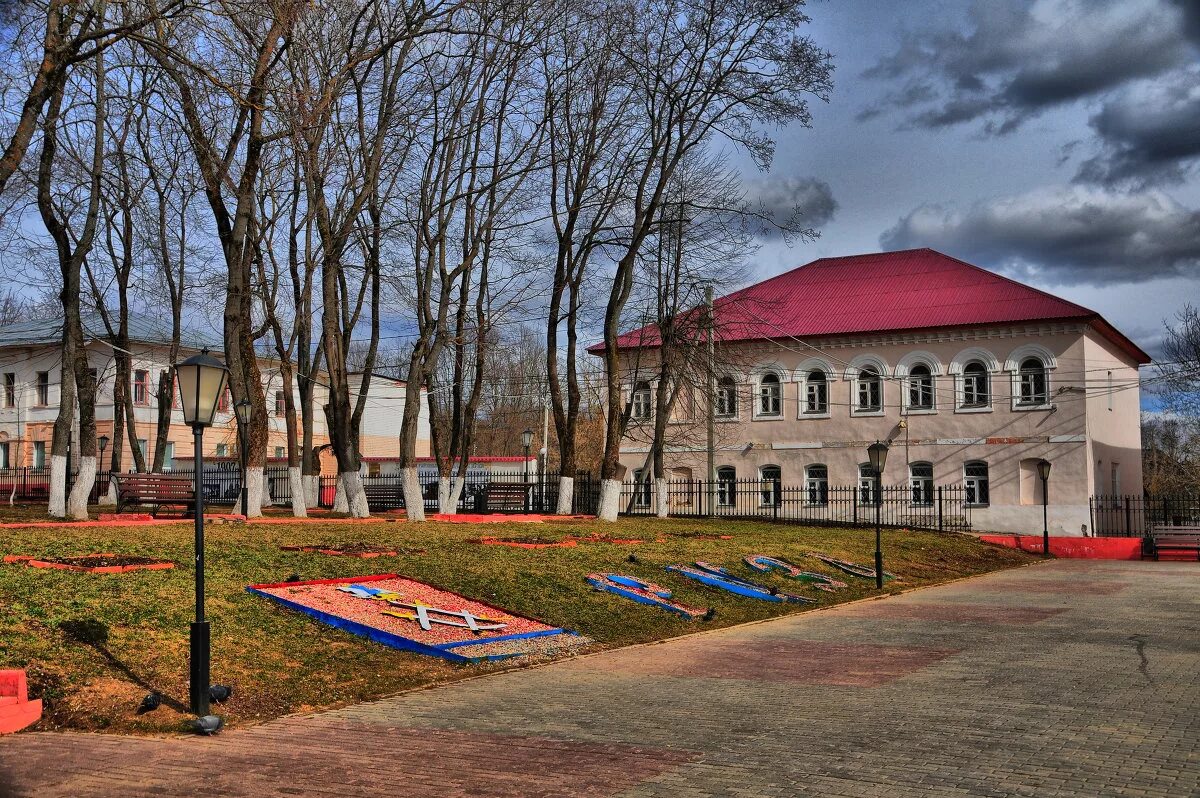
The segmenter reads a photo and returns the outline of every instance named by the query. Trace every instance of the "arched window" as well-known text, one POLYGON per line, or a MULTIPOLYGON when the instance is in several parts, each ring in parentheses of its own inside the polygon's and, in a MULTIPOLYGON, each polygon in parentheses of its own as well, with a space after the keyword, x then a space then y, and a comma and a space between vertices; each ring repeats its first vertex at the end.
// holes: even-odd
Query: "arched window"
POLYGON ((828 505, 828 467, 823 464, 814 464, 808 466, 805 471, 806 495, 806 500, 809 505, 828 505))
POLYGON ((760 468, 760 500, 762 506, 772 507, 780 505, 781 495, 781 467, 774 465, 768 465, 760 468))
POLYGON ((876 491, 876 477, 875 472, 870 463, 864 463, 859 465, 859 503, 862 505, 871 506, 875 504, 877 492, 876 491))
POLYGON ((976 360, 968 363, 963 367, 962 378, 962 408, 985 408, 989 406, 991 401, 990 390, 990 377, 987 367, 981 362, 976 360))
POLYGON ((759 400, 758 415, 763 416, 781 416, 782 396, 782 386, 779 376, 773 372, 768 372, 761 377, 759 387, 759 400))
POLYGON ((737 386, 733 378, 727 376, 720 378, 717 382, 714 403, 714 412, 717 418, 735 418, 737 414, 737 386))
POLYGON ((908 407, 912 410, 934 410, 934 378, 929 366, 923 363, 918 363, 909 370, 908 385, 908 407))
POLYGON ((1044 362, 1036 357, 1029 357, 1021 361, 1019 372, 1019 405, 1045 405, 1049 403, 1047 370, 1044 362))
POLYGON ((639 382, 633 388, 631 400, 631 418, 637 420, 645 420, 650 418, 652 413, 651 388, 649 384, 645 382, 639 382))
POLYGON ((920 506, 929 506, 933 504, 933 468, 931 463, 925 462, 918 462, 910 464, 910 482, 912 494, 912 504, 920 506))
POLYGON ((736 488, 736 469, 731 466, 724 466, 716 469, 717 487, 717 507, 731 507, 735 506, 736 488))
POLYGON ((876 367, 868 365, 859 370, 856 379, 856 410, 860 412, 870 412, 882 410, 882 383, 880 374, 876 367))
POLYGON ((990 502, 989 469, 987 462, 982 461, 970 461, 965 464, 964 469, 965 501, 968 505, 977 506, 987 506, 990 502))
POLYGON ((810 414, 824 414, 828 412, 829 388, 827 375, 821 369, 813 369, 807 373, 806 378, 805 403, 804 412, 810 414))

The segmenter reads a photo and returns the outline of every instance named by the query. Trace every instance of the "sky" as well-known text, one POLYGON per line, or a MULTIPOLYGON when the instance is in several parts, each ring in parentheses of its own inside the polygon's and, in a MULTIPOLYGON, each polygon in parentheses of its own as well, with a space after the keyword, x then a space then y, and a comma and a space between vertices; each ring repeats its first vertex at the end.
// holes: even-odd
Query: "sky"
POLYGON ((769 173, 750 173, 752 193, 767 205, 798 205, 821 235, 815 242, 764 241, 749 267, 756 280, 823 257, 927 246, 1039 287, 1099 312, 1153 355, 1158 353, 1165 324, 1184 303, 1200 301, 1200 0, 982 0, 879 2, 864 0, 810 0, 808 35, 835 56, 834 91, 828 104, 814 99, 812 128, 793 126, 775 132, 777 148, 769 173))

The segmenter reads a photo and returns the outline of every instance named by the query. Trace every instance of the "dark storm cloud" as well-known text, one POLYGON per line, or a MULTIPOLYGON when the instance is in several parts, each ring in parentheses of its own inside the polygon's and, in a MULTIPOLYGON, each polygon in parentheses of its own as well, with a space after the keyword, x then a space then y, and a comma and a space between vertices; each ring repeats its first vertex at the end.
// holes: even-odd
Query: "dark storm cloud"
POLYGON ((1017 276, 1045 284, 1104 284, 1138 282, 1193 273, 1200 264, 1200 212, 1186 208, 1162 192, 1123 193, 1092 186, 1079 185, 1038 190, 1024 194, 977 203, 964 212, 930 205, 915 208, 879 238, 885 250, 929 246, 986 267, 1002 269, 1017 276))
MULTIPOLYGON (((776 224, 792 229, 804 228, 818 229, 832 220, 838 207, 831 188, 826 182, 812 177, 773 177, 765 179, 750 181, 747 187, 747 198, 751 207, 767 219, 773 219, 776 224)), ((768 224, 761 232, 761 238, 777 238, 783 232, 777 227, 768 224)))
POLYGON ((883 105, 899 110, 909 126, 933 128, 978 121, 987 133, 1006 134, 1044 110, 1103 94, 1138 79, 1150 77, 1189 62, 1195 55, 1187 33, 1200 30, 1200 14, 1192 0, 1038 0, 977 0, 969 10, 969 31, 930 29, 906 34, 896 51, 864 73, 869 77, 936 87, 936 96, 923 98, 895 92, 883 97, 883 105))
POLYGON ((1100 143, 1099 153, 1081 163, 1076 179, 1080 181, 1116 185, 1144 186, 1157 183, 1180 183, 1187 177, 1200 153, 1200 69, 1184 69, 1156 81, 1141 83, 1120 92, 1104 103, 1100 111, 1091 117, 1090 124, 1100 143))

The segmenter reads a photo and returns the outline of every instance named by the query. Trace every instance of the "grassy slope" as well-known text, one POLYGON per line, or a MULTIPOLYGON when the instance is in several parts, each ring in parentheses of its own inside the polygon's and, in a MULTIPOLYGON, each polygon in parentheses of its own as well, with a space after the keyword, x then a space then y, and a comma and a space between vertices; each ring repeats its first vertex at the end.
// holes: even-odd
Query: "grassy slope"
MULTIPOLYGON (((873 531, 816 529, 762 523, 637 519, 610 525, 591 523, 472 525, 441 524, 209 525, 207 556, 207 608, 213 627, 213 682, 233 683, 236 696, 220 710, 235 724, 252 723, 287 713, 375 698, 408 688, 470 676, 499 666, 462 666, 388 649, 322 625, 243 591, 247 584, 283 580, 294 572, 306 579, 397 572, 591 635, 602 646, 623 645, 805 610, 741 598, 663 572, 664 565, 705 559, 752 577, 740 559, 759 552, 794 559, 813 571, 833 571, 802 554, 813 549, 863 563, 871 561, 873 531), (671 614, 591 590, 582 577, 601 569, 636 575, 671 588, 683 603, 717 608, 715 620, 706 623, 681 621, 671 614), (481 534, 552 537, 597 533, 649 539, 641 546, 582 544, 575 548, 527 550, 474 544, 481 534), (396 544, 411 553, 367 560, 279 551, 278 545, 350 541, 396 544), (729 542, 657 537, 682 530, 734 534, 729 542), (626 562, 631 552, 642 562, 626 562)), ((95 575, 0 565, 0 666, 26 667, 49 707, 41 728, 65 727, 150 732, 176 729, 184 715, 172 706, 138 717, 133 709, 150 688, 167 695, 180 710, 187 697, 187 633, 192 611, 191 525, 155 527, 0 530, 0 553, 67 555, 104 551, 162 557, 178 563, 174 571, 95 575)), ((901 578, 887 587, 895 591, 1027 562, 1027 554, 983 545, 966 536, 885 531, 886 568, 901 578)), ((821 606, 874 594, 874 583, 845 576, 852 586, 833 595, 805 589, 778 576, 753 577, 819 599, 821 606)))

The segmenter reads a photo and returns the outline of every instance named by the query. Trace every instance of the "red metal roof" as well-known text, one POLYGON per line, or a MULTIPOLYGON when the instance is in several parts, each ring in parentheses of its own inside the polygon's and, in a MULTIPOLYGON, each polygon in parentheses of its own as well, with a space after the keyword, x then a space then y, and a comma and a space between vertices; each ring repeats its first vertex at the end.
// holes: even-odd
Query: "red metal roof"
MULTIPOLYGON (((820 259, 717 299, 714 303, 717 341, 727 341, 820 337, 873 333, 923 330, 1025 322, 1071 320, 1097 324, 1095 328, 1141 363, 1151 362, 1147 354, 1091 310, 928 248, 820 259)), ((657 345, 657 332, 652 325, 623 334, 618 339, 619 349, 657 345)), ((602 342, 589 348, 593 354, 604 351, 602 342)))

